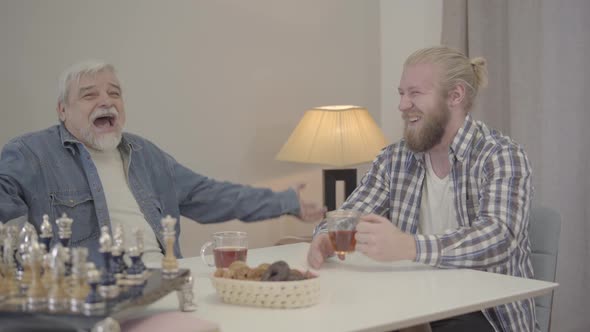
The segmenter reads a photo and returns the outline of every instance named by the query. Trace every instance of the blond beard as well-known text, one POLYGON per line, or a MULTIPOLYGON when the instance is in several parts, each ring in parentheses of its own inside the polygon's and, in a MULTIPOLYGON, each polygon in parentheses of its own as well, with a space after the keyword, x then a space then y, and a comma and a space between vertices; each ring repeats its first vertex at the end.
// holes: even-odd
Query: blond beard
POLYGON ((407 120, 405 121, 404 132, 404 137, 409 148, 415 152, 426 152, 440 142, 445 132, 445 129, 449 121, 450 116, 450 112, 446 105, 442 104, 439 112, 434 114, 428 115, 424 114, 422 119, 423 123, 421 128, 409 129, 407 120))

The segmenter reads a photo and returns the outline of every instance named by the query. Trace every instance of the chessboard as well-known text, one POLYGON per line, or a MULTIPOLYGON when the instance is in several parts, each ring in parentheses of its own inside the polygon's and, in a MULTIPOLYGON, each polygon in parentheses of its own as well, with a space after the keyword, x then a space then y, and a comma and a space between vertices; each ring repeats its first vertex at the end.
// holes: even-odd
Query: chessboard
POLYGON ((120 322, 134 313, 174 291, 181 291, 190 276, 190 270, 180 268, 174 276, 164 275, 162 269, 147 269, 145 281, 139 284, 123 284, 119 286, 120 290, 118 297, 104 301, 104 309, 91 312, 73 312, 70 308, 61 311, 51 312, 47 307, 31 310, 27 305, 27 297, 21 294, 17 296, 0 300, 0 320, 2 324, 1 331, 5 328, 11 331, 20 330, 36 330, 34 326, 51 326, 57 330, 86 331, 91 331, 101 322, 105 322, 108 317, 120 322))
POLYGON ((70 247, 71 226, 74 221, 65 215, 55 221, 58 230, 59 241, 52 241, 53 229, 46 214, 43 219, 39 234, 33 225, 25 223, 20 230, 14 225, 0 225, 0 318, 1 322, 0 331, 53 331, 60 330, 83 331, 88 330, 119 331, 118 321, 174 291, 178 292, 179 306, 182 311, 194 311, 193 280, 189 270, 179 268, 173 249, 176 236, 175 229, 176 219, 169 216, 162 219, 163 236, 165 240, 165 252, 160 269, 148 269, 143 262, 143 232, 137 228, 133 229, 134 246, 125 246, 124 230, 120 224, 116 224, 113 231, 107 226, 101 227, 100 246, 99 252, 103 259, 101 266, 95 266, 94 262, 88 260, 89 253, 87 247, 70 247))

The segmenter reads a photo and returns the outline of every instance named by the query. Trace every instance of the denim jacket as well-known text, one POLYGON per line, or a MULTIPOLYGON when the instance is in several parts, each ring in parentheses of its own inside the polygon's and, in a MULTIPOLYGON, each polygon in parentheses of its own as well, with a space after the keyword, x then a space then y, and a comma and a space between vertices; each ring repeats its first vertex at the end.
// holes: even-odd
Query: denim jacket
MULTIPOLYGON (((86 148, 60 124, 38 132, 30 133, 12 140, 3 148, 0 160, 0 221, 4 222, 24 216, 39 232, 43 214, 48 214, 52 222, 65 213, 74 220, 70 245, 88 247, 90 259, 100 266, 104 265, 98 251, 101 226, 110 226, 109 212, 98 172, 86 148)), ((292 190, 280 192, 217 181, 195 173, 177 162, 169 155, 147 140, 135 135, 124 133, 119 149, 122 153, 128 177, 128 185, 145 218, 153 230, 163 251, 165 247, 160 220, 167 215, 178 217, 182 215, 202 223, 213 223, 236 219, 251 221, 266 219, 285 214, 299 215, 299 205, 296 193, 292 190)), ((181 257, 178 239, 181 226, 177 223, 174 251, 177 257, 181 257)), ((57 225, 53 223, 53 245, 58 239, 57 225)))

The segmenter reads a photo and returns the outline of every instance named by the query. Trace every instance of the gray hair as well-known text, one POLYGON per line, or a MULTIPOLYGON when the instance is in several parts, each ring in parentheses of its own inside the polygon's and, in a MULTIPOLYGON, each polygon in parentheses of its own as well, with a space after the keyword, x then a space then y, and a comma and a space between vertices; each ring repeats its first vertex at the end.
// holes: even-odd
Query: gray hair
POLYGON ((113 65, 100 60, 87 60, 73 65, 64 71, 59 78, 58 89, 58 103, 67 104, 70 92, 69 89, 72 82, 78 83, 81 77, 87 75, 94 75, 103 71, 110 71, 116 74, 116 71, 113 65))

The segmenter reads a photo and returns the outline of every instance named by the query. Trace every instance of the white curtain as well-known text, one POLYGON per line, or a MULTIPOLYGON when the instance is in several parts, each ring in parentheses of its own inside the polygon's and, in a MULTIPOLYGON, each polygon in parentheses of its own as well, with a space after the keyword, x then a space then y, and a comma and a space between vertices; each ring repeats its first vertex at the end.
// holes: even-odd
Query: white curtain
POLYGON ((532 203, 552 207, 560 213, 563 219, 558 258, 557 281, 560 285, 555 293, 551 329, 555 332, 582 332, 590 331, 590 107, 590 0, 494 0, 444 0, 442 43, 462 49, 470 56, 482 56, 487 57, 490 83, 487 89, 483 89, 473 115, 507 134, 525 147, 533 167, 535 195, 532 203))

